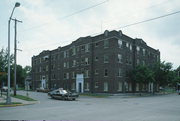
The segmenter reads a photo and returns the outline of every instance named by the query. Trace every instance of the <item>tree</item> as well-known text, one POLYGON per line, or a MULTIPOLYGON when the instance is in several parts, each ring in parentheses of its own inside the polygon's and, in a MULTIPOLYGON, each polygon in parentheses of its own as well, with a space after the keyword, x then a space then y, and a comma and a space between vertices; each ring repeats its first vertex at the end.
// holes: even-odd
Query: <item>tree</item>
MULTIPOLYGON (((0 72, 6 72, 7 74, 8 70, 8 52, 7 48, 6 50, 2 48, 0 51, 0 72)), ((7 85, 7 75, 0 75, 0 83, 1 87, 3 84, 6 85, 7 85)), ((13 61, 13 56, 11 53, 10 58, 10 65, 12 65, 13 61)))
POLYGON ((170 82, 173 80, 172 63, 163 61, 163 62, 156 63, 152 68, 151 66, 151 68, 154 73, 154 78, 159 85, 163 87, 165 87, 170 82))
MULTIPOLYGON (((129 73, 130 75, 131 80, 135 83, 133 84, 138 83, 139 83, 140 89, 139 87, 140 91, 141 92, 142 92, 143 86, 143 85, 147 85, 149 82, 153 82, 155 81, 154 79, 154 75, 153 71, 146 66, 138 65, 140 66, 138 66, 129 73)), ((135 92, 135 89, 134 90, 135 92)))

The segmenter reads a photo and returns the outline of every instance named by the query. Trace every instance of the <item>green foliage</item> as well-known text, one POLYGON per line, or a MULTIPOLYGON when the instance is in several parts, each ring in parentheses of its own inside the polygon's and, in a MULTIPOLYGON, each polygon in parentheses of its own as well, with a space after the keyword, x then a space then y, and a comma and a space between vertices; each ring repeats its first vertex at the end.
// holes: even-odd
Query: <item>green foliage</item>
MULTIPOLYGON (((6 50, 2 48, 0 51, 0 72, 6 72, 7 74, 8 70, 8 52, 7 48, 6 50)), ((0 75, 0 85, 2 85, 2 83, 6 84, 7 86, 6 82, 7 84, 7 75, 0 75)), ((10 58, 10 65, 12 65, 13 61, 13 56, 11 53, 10 58)))
POLYGON ((172 69, 172 63, 163 61, 164 62, 159 62, 155 64, 152 66, 144 66, 140 65, 135 68, 135 69, 131 71, 129 77, 130 77, 132 81, 139 83, 146 83, 153 82, 157 83, 161 86, 165 87, 166 86, 171 86, 173 87, 177 85, 177 83, 180 83, 180 77, 178 77, 178 73, 180 73, 180 66, 175 70, 172 69))
POLYGON ((21 95, 15 95, 17 96, 11 95, 12 97, 20 99, 27 101, 37 101, 29 97, 21 95))
MULTIPOLYGON (((17 84, 22 87, 24 87, 24 83, 26 78, 31 71, 31 67, 30 66, 26 66, 24 69, 21 65, 17 65, 16 68, 16 76, 17 84)), ((7 74, 8 70, 8 52, 7 48, 5 51, 3 48, 0 51, 0 72, 6 72, 7 74)), ((14 60, 13 55, 11 55, 10 58, 10 67, 11 79, 10 83, 11 81, 11 86, 15 85, 14 84, 14 71, 13 58, 14 60)), ((7 75, 0 75, 0 88, 4 82, 4 85, 7 85, 7 75)))
POLYGON ((153 71, 146 66, 138 65, 140 66, 138 66, 133 70, 132 71, 130 74, 130 78, 134 81, 139 83, 143 83, 154 82, 154 75, 153 71))

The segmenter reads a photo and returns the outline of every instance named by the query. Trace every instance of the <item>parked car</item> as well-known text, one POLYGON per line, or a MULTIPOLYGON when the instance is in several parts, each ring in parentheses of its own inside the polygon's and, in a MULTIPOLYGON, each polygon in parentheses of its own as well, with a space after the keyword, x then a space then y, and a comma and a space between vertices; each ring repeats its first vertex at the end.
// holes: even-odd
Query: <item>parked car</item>
MULTIPOLYGON (((8 87, 4 86, 1 88, 2 93, 3 92, 7 92, 8 91, 8 87)), ((11 89, 10 90, 11 92, 11 89)))
POLYGON ((61 89, 63 88, 58 88, 60 89, 57 89, 48 93, 48 95, 52 98, 56 99, 69 100, 77 100, 75 99, 79 97, 80 96, 76 93, 73 93, 69 91, 65 90, 61 89))

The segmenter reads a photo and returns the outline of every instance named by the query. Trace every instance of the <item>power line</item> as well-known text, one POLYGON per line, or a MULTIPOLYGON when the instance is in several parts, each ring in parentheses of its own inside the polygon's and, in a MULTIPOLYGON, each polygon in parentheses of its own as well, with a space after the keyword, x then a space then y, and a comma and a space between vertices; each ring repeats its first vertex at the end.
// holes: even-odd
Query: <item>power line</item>
MULTIPOLYGON (((60 18, 60 20, 67 18, 72 16, 83 12, 92 8, 96 7, 109 1, 110 0, 106 0, 97 4, 95 4, 91 6, 80 10, 72 13, 68 15, 66 15, 60 18)), ((22 32, 26 31, 37 28, 44 26, 48 24, 50 24, 50 21, 49 23, 45 23, 37 26, 32 27, 28 29, 26 29, 20 32, 22 32)))
POLYGON ((151 21, 165 17, 175 14, 176 14, 180 13, 180 11, 176 11, 178 12, 175 12, 167 14, 157 17, 145 20, 138 22, 137 22, 123 26, 117 28, 115 29, 125 28, 131 26, 132 26, 143 23, 151 21))
MULTIPOLYGON (((138 22, 130 24, 125 25, 117 28, 115 28, 112 30, 116 29, 120 29, 132 26, 140 24, 151 21, 162 18, 176 14, 180 13, 180 11, 178 11, 171 13, 167 14, 157 17, 156 17, 149 19, 138 22)), ((93 36, 94 34, 94 36, 102 33, 94 33, 88 36, 93 36)), ((45 47, 50 45, 43 45, 45 46, 41 46, 41 47, 45 47)), ((52 43, 54 44, 50 44, 52 45, 59 44, 57 43, 52 43)), ((75 39, 69 39, 71 40, 67 40, 67 41, 71 41, 75 39)), ((32 48, 34 49, 38 48, 37 46, 36 48, 32 48)), ((32 50, 32 49, 31 48, 31 50, 32 50)))

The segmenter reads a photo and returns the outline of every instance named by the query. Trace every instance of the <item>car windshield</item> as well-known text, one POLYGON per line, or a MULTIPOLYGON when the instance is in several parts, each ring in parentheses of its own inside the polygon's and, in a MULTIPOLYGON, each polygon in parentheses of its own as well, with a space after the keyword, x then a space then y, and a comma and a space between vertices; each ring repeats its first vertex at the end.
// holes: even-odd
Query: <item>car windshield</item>
POLYGON ((60 90, 61 95, 62 94, 66 94, 68 92, 65 90, 60 90))

